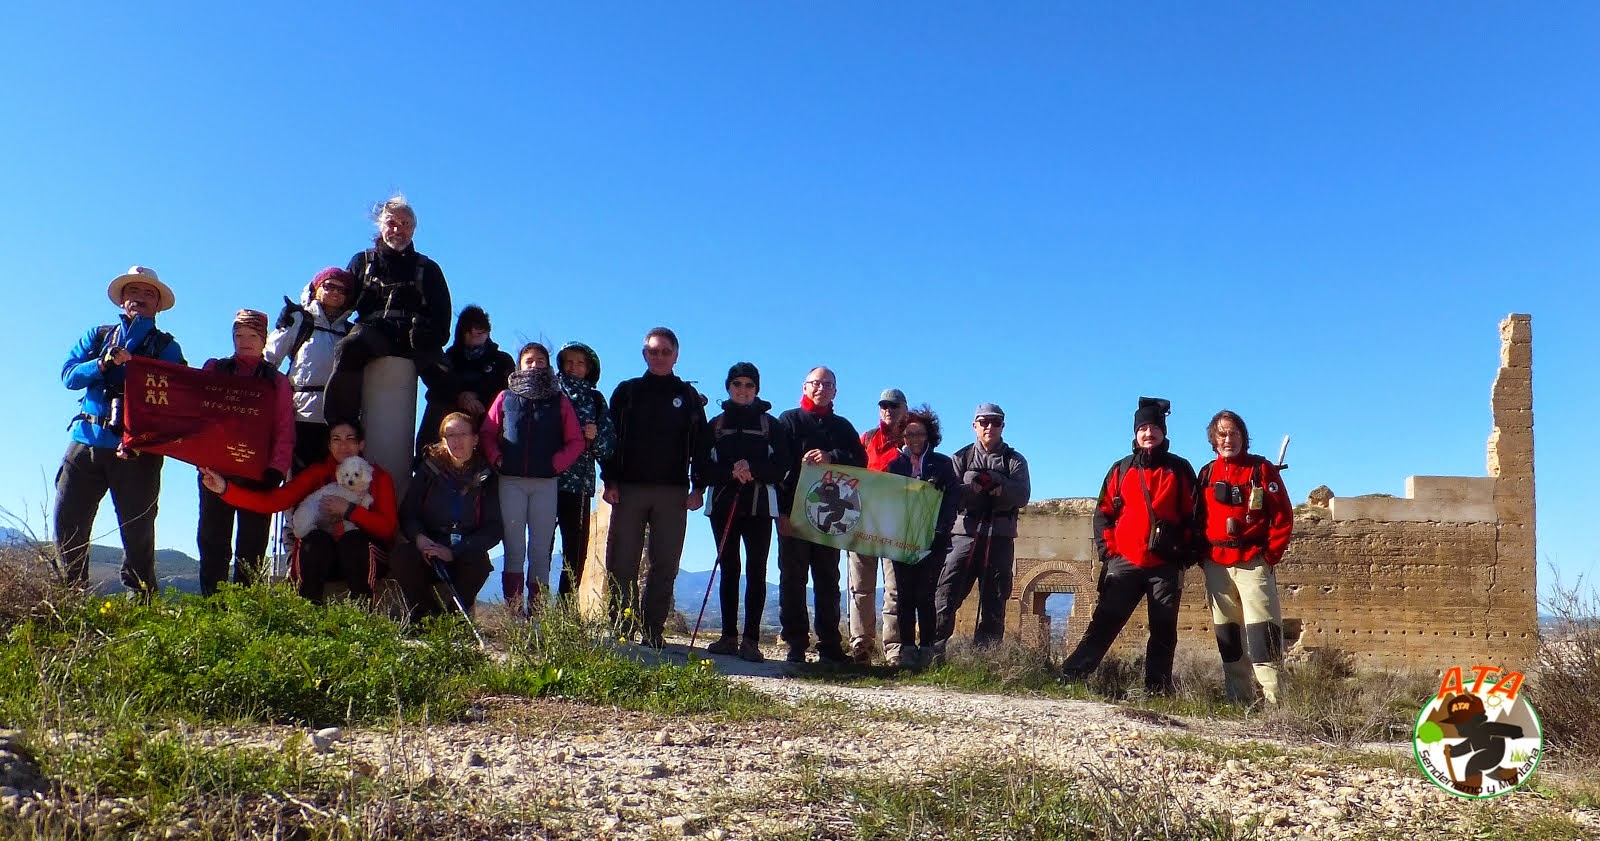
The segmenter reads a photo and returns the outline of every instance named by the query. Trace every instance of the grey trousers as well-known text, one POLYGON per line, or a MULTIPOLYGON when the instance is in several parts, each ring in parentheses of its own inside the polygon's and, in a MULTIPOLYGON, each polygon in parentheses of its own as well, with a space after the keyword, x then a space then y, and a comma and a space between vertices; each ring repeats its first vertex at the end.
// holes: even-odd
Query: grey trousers
POLYGON ((674 585, 679 569, 687 520, 687 487, 675 485, 647 484, 621 484, 618 488, 621 498, 612 508, 607 545, 606 567, 612 589, 611 609, 613 621, 628 626, 640 625, 647 636, 660 636, 672 608, 674 585), (645 528, 649 529, 649 566, 641 597, 638 580, 642 553, 645 549, 645 528), (635 622, 624 622, 623 611, 631 608, 635 622))
POLYGON ((976 584, 979 591, 979 608, 973 643, 982 647, 1003 641, 1005 622, 1005 603, 1011 596, 1014 561, 1014 537, 993 535, 987 532, 977 536, 955 534, 951 536, 951 547, 939 576, 935 598, 935 608, 938 619, 934 646, 941 647, 955 634, 955 615, 976 584))

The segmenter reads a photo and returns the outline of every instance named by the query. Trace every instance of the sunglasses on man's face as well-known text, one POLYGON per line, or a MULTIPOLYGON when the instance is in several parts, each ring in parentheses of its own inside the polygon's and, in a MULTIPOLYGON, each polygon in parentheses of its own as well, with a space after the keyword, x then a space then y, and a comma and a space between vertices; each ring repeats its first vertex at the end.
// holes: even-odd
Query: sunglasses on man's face
POLYGON ((754 382, 743 380, 734 380, 729 385, 730 388, 741 389, 754 389, 756 386, 754 382))
POLYGON ((997 427, 1003 427, 1004 423, 1003 419, 985 417, 976 419, 976 423, 980 426, 986 428, 997 427))

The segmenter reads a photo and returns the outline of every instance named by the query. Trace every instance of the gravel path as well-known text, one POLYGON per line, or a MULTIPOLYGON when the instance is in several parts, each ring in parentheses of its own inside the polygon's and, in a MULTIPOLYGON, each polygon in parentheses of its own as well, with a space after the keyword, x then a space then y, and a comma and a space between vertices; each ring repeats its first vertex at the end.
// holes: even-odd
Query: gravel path
MULTIPOLYGON (((1562 815, 1600 832, 1600 815, 1593 810, 1570 810, 1527 790, 1483 804, 1451 798, 1424 780, 1403 750, 1390 745, 1363 753, 1252 738, 1250 722, 1176 719, 1095 702, 976 694, 920 687, 875 688, 838 686, 788 678, 784 664, 751 665, 720 658, 717 665, 760 692, 800 706, 803 714, 769 721, 724 723, 705 718, 669 718, 556 700, 488 699, 478 722, 323 734, 329 762, 417 790, 470 798, 477 808, 534 807, 540 816, 525 838, 664 838, 854 837, 850 802, 812 802, 805 781, 821 777, 913 780, 932 769, 964 762, 993 763, 1016 757, 1084 780, 1143 781, 1153 797, 1167 798, 1184 810, 1225 812, 1240 822, 1259 820, 1262 839, 1421 838, 1454 837, 1474 819, 1540 814, 1562 815)), ((210 738, 270 746, 306 735, 287 727, 214 731, 210 738)), ((669 647, 665 656, 683 658, 682 648, 669 647)))

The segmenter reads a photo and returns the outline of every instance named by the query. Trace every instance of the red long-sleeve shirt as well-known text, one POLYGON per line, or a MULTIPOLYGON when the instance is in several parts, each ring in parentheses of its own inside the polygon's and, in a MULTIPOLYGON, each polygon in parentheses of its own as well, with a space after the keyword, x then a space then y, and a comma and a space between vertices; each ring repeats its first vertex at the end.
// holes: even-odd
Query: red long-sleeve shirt
MULTIPOLYGON (((264 491, 240 487, 237 483, 229 482, 221 496, 230 505, 263 514, 269 514, 286 510, 301 502, 319 488, 333 481, 339 462, 331 457, 323 462, 310 465, 280 487, 264 491)), ((398 516, 394 485, 389 473, 373 463, 373 480, 367 492, 374 498, 371 507, 355 506, 348 519, 375 541, 386 544, 392 543, 398 528, 398 516)))

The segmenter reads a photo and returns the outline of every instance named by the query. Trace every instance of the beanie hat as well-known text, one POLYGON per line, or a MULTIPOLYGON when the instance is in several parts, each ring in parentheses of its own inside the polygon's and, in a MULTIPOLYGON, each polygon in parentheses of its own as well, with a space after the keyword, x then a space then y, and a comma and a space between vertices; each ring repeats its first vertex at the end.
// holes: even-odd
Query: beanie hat
POLYGON ((355 281, 354 276, 343 268, 335 267, 328 267, 318 272, 311 281, 311 287, 313 291, 318 290, 325 281, 332 279, 337 279, 343 282, 346 289, 347 297, 354 293, 355 281))
POLYGON ((758 393, 760 389, 760 372, 754 364, 747 362, 739 362, 730 367, 725 382, 725 388, 737 377, 748 377, 755 385, 758 393))
POLYGON ((242 309, 236 313, 233 322, 233 329, 237 330, 241 327, 247 328, 260 334, 264 341, 268 334, 268 317, 266 313, 248 309, 242 309))
POLYGON ((1153 424, 1162 430, 1164 435, 1167 431, 1166 417, 1170 412, 1170 401, 1162 398, 1150 398, 1141 396, 1138 403, 1138 407, 1134 415, 1133 425, 1135 433, 1142 425, 1153 424))

